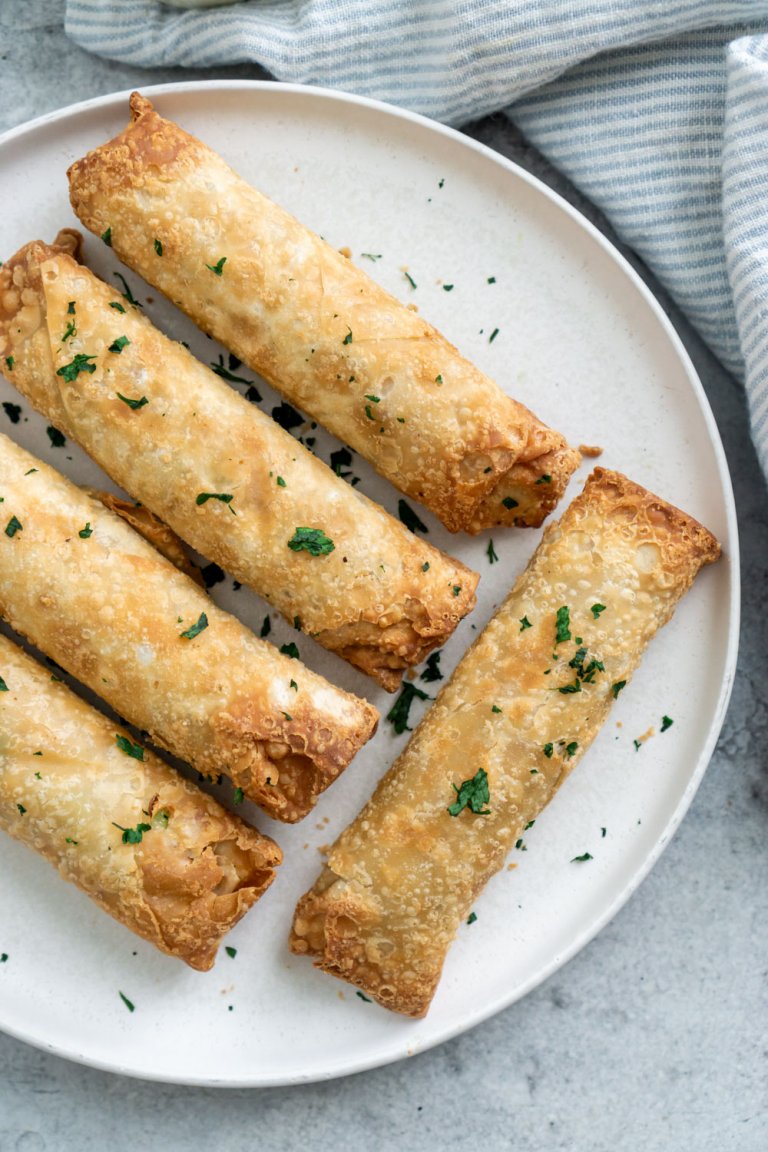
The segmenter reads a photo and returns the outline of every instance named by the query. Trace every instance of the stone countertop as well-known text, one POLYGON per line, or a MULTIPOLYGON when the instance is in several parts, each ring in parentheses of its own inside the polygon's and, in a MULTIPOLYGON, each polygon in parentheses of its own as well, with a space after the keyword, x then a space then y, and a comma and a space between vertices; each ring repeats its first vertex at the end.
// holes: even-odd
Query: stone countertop
MULTIPOLYGON (((659 296, 695 363, 717 418, 732 472, 741 530, 744 600, 740 660, 729 713, 711 765, 680 829, 647 880, 620 913, 577 957, 531 994, 482 1026, 417 1058, 340 1081, 287 1089, 243 1090, 190 1089, 134 1081, 74 1065, 0 1035, 0 1152, 89 1152, 212 1147, 222 1152, 259 1148, 293 1152, 347 1147, 385 1149, 585 1150, 619 1152, 762 1152, 768 1145, 765 970, 768 915, 768 701, 765 654, 768 649, 768 499, 749 435, 743 389, 726 374, 637 259, 618 245, 659 296)), ((190 78, 265 78, 256 67, 146 70, 99 60, 69 43, 63 32, 63 0, 0 0, 0 131, 66 104, 131 86, 190 78)), ((521 137, 502 116, 471 125, 468 133, 535 172, 611 236, 605 221, 521 137)))

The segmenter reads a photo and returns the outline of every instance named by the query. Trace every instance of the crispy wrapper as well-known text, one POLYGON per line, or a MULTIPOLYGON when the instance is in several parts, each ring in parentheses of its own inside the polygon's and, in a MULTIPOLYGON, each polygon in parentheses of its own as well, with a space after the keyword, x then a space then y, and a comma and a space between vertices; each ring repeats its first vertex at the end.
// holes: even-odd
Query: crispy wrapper
POLYGON ((478 575, 422 540, 345 482, 264 413, 235 392, 177 342, 166 338, 134 307, 75 260, 79 236, 66 229, 54 247, 35 242, 24 247, 0 269, 0 362, 13 358, 7 378, 61 430, 81 444, 115 481, 159 516, 190 545, 266 597, 291 622, 299 620, 303 630, 394 692, 405 669, 421 662, 433 648, 443 643, 474 604, 478 575), (319 528, 332 541, 333 551, 318 555, 288 546, 298 528, 319 528), (68 369, 79 356, 89 359, 75 376, 68 369), (196 498, 205 492, 228 496, 198 504, 196 498))
POLYGON ((500 867, 527 823, 536 818, 583 755, 605 720, 613 700, 630 679, 650 638, 668 619, 702 565, 717 560, 721 548, 711 534, 690 517, 619 474, 597 468, 559 523, 549 526, 531 562, 496 615, 466 655, 363 812, 340 836, 316 885, 298 904, 291 939, 292 951, 310 955, 323 970, 353 982, 383 1005, 416 1018, 425 1014, 432 1000, 449 946, 486 882, 500 867))
POLYGON ((278 845, 233 815, 149 751, 133 743, 131 736, 74 694, 8 638, 0 634, 0 828, 46 858, 66 880, 73 882, 114 918, 164 952, 199 970, 210 970, 223 937, 266 891, 282 858, 278 845))
POLYGON ((336 250, 241 179, 210 148, 155 112, 149 101, 135 92, 129 101, 133 123, 116 138, 75 163, 69 171, 71 203, 82 223, 99 236, 110 229, 111 244, 119 257, 178 305, 206 332, 216 337, 287 397, 355 449, 400 490, 429 507, 450 530, 476 532, 493 525, 539 525, 556 504, 580 459, 560 434, 545 425, 465 359, 434 327, 396 300, 336 250), (371 394, 377 397, 373 419, 368 414, 371 394))
POLYGON ((377 711, 368 703, 337 688, 253 634, 234 617, 215 606, 206 594, 115 514, 4 436, 0 440, 0 613, 22 634, 159 744, 207 775, 225 774, 272 817, 291 822, 303 817, 376 729, 377 711))

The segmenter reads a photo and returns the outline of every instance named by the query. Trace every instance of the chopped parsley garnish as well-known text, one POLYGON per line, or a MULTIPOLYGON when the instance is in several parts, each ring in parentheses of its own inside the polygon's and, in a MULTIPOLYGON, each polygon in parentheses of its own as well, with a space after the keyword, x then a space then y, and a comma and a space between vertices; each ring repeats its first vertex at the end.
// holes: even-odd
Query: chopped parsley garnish
POLYGON ((139 308, 143 307, 139 301, 134 298, 127 282, 122 274, 118 272, 112 274, 123 283, 124 290, 122 294, 124 299, 133 306, 139 308))
POLYGON ((108 303, 110 307, 122 314, 125 314, 126 311, 123 305, 116 301, 108 303))
POLYGON ((5 364, 9 371, 13 371, 15 361, 13 356, 11 355, 5 358, 5 364))
POLYGON ((66 837, 65 842, 70 845, 77 846, 79 845, 79 841, 74 839, 70 837, 66 837))
POLYGON ((453 284, 445 284, 442 286, 444 291, 449 292, 453 290, 454 286, 453 284))
POLYGON ((271 412, 271 416, 279 425, 287 431, 304 423, 304 417, 291 405, 286 402, 282 403, 274 407, 271 412))
POLYGON ((492 284, 496 283, 496 276, 492 276, 487 278, 487 282, 488 284, 492 284))
POLYGON ((473 778, 466 780, 458 787, 454 784, 452 786, 457 796, 456 801, 448 806, 447 810, 452 817, 457 817, 466 807, 475 815, 485 815, 490 814, 490 809, 485 807, 490 802, 490 797, 487 773, 484 769, 480 768, 473 778))
POLYGON ((581 683, 577 676, 574 682, 558 688, 557 691, 563 694, 573 694, 581 692, 581 683))
POLYGON ((255 385, 250 384, 247 389, 245 395, 246 400, 252 403, 260 403, 262 399, 261 395, 255 385))
POLYGON ((297 646, 294 642, 290 642, 280 647, 280 652, 293 659, 300 659, 300 654, 297 646))
POLYGON ((5 963, 8 961, 9 957, 10 956, 6 953, 4 952, 0 954, 0 963, 5 963))
POLYGON ((292 679, 291 678, 289 685, 290 688, 297 692, 298 692, 298 685, 296 681, 292 679))
POLYGON ((227 261, 227 257, 221 257, 215 265, 205 265, 208 270, 220 277, 222 276, 224 265, 227 261))
POLYGON ((398 735, 411 730, 408 724, 410 709, 414 699, 426 700, 431 698, 427 694, 409 682, 404 682, 399 696, 387 715, 386 720, 392 724, 394 731, 398 735))
POLYGON ((430 567, 430 564, 427 560, 422 566, 422 571, 425 572, 429 571, 430 567))
POLYGON ((282 476, 278 476, 276 479, 276 483, 278 487, 285 488, 286 486, 286 482, 282 476))
POLYGON ((110 225, 101 235, 100 239, 101 238, 105 245, 111 248, 112 246, 112 230, 110 225))
POLYGON ((12 539, 16 534, 16 533, 23 530, 23 526, 16 516, 14 514, 9 521, 5 529, 5 535, 12 539))
POLYGON ((472 911, 466 921, 466 925, 472 925, 477 921, 477 917, 476 912, 472 911))
POLYGON ((461 585, 452 585, 452 592, 454 597, 458 597, 461 591, 461 585))
POLYGON ((271 631, 271 622, 270 618, 267 614, 263 620, 260 632, 260 637, 265 638, 271 631))
POLYGON ((163 247, 162 243, 158 238, 154 238, 154 248, 156 253, 160 258, 163 254, 163 247))
POLYGON ((233 798, 233 803, 236 805, 241 805, 244 801, 245 797, 243 789, 241 787, 237 787, 234 791, 233 798))
POLYGON ((368 419, 372 421, 375 420, 372 410, 370 405, 365 405, 365 412, 368 419))
POLYGON ((335 548, 335 544, 321 529, 305 527, 296 527, 292 538, 287 542, 290 549, 295 552, 304 551, 315 557, 330 554, 335 548))
POLYGON ((370 260, 374 262, 382 258, 382 254, 374 254, 365 252, 361 252, 361 256, 370 260))
POLYGON ((621 680, 614 683, 611 689, 614 699, 617 699, 620 691, 624 688, 627 682, 626 680, 621 680))
POLYGON ((490 565, 496 562, 500 559, 495 551, 494 546, 493 539, 491 538, 488 543, 487 550, 487 554, 490 565))
POLYGON ((601 613, 606 610, 606 606, 600 603, 596 603, 591 606, 591 613, 595 619, 599 618, 601 613))
POLYGON ((371 999, 364 995, 362 991, 356 989, 356 994, 358 998, 367 1003, 374 1003, 371 999))
POLYGON ((519 502, 510 496, 508 496, 502 499, 501 504, 506 508, 510 510, 515 508, 519 506, 519 502))
POLYGON ((119 995, 125 1005, 132 1014, 135 1010, 135 1005, 119 990, 119 995))
POLYGON ((76 311, 76 301, 68 301, 67 314, 71 315, 75 315, 76 311))
POLYGON ((666 715, 662 717, 661 727, 660 731, 663 733, 668 730, 674 723, 673 719, 666 715))
POLYGON ((57 429, 52 426, 48 426, 46 430, 48 436, 52 447, 63 447, 66 443, 66 437, 57 429))
POLYGON ((578 744, 576 741, 572 741, 565 746, 564 754, 566 758, 570 759, 574 755, 578 748, 578 744))
POLYGON ((282 714, 286 720, 288 722, 292 721, 293 717, 288 713, 282 710, 282 714))
POLYGON ((420 674, 420 679, 425 682, 436 682, 444 678, 439 669, 439 664, 441 656, 441 651, 435 651, 428 657, 424 671, 420 674))
POLYGON ((121 839, 123 844, 138 844, 142 842, 144 833, 151 831, 151 825, 143 822, 138 822, 135 828, 125 828, 114 822, 111 823, 123 833, 121 839))
POLYGON ((342 345, 350 345, 353 341, 353 336, 352 329, 348 328, 347 334, 342 341, 342 345))
POLYGON ((330 454, 330 464, 333 471, 339 476, 343 478, 345 474, 340 470, 352 466, 352 455, 346 448, 342 448, 330 454))
POLYGON ((237 949, 232 946, 225 946, 225 951, 227 955, 231 958, 235 958, 237 954, 237 949))
POLYGON ((532 627, 532 623, 528 620, 527 615, 519 619, 520 626, 520 633, 532 627))
POLYGON ((76 322, 72 320, 67 323, 67 326, 61 338, 63 344, 77 333, 76 322))
POLYGON ((499 329, 495 328, 492 332, 489 337, 489 343, 494 342, 499 333, 499 329))
POLYGON ((443 379, 442 374, 438 374, 435 378, 435 383, 439 384, 443 384, 443 379))
POLYGON ((10 402, 3 402, 3 408, 8 418, 12 424, 19 424, 22 410, 20 405, 10 402))
MULTIPOLYGON (((210 362, 210 367, 213 372, 221 378, 233 383, 237 383, 245 385, 249 385, 251 382, 244 378, 234 374, 232 370, 225 367, 223 357, 220 353, 218 359, 218 363, 214 362, 210 362)), ((230 357, 230 365, 234 362, 239 363, 234 358, 230 357)))
POLYGON ((198 618, 197 622, 188 629, 180 633, 180 638, 184 638, 192 640, 208 627, 208 619, 206 613, 202 612, 198 618))
POLYGON ((108 351, 117 354, 121 353, 124 347, 128 346, 131 342, 124 334, 114 340, 108 347, 108 351))
POLYGON ((592 860, 593 856, 588 852, 586 852, 573 858, 572 858, 571 862, 586 862, 592 860))
POLYGON ((138 399, 129 398, 118 392, 115 395, 130 408, 133 410, 138 410, 149 403, 148 397, 144 396, 138 399))
POLYGON ((551 483, 551 475, 547 474, 543 474, 534 482, 537 484, 547 484, 551 483))
POLYGON ((17 805, 16 805, 20 815, 22 815, 26 814, 27 810, 21 803, 17 803, 17 805))
POLYGON ((411 276, 406 270, 403 274, 408 281, 412 289, 417 289, 417 284, 411 276))
POLYGON ((93 531, 91 527, 90 522, 86 522, 86 525, 78 532, 78 536, 83 539, 87 539, 91 536, 93 531))
POLYGON ((126 755, 140 761, 144 761, 144 750, 141 745, 133 743, 126 737, 117 733, 116 738, 116 745, 126 755))
POLYGON ((70 363, 61 367, 57 370, 56 375, 61 377, 68 383, 74 382, 79 373, 83 372, 92 373, 96 371, 96 365, 90 362, 95 359, 95 355, 90 355, 78 353, 70 363))
POLYGON ((420 531, 424 533, 429 532, 427 527, 404 499, 399 499, 398 504, 398 514, 401 521, 407 528, 413 532, 420 531))
POLYGON ((375 403, 380 403, 380 397, 373 394, 365 394, 365 398, 375 403))
POLYGON ((8 687, 2 676, 0 676, 0 692, 5 692, 9 691, 8 687))
POLYGON ((570 622, 570 615, 568 606, 562 606, 557 610, 556 617, 556 637, 555 644, 558 645, 571 639, 570 622))
POLYGON ((634 739, 633 742, 635 750, 635 751, 639 751, 642 746, 642 742, 638 739, 634 739))
POLYGON ((223 581, 225 577, 224 571, 218 564, 211 562, 203 567, 201 571, 206 588, 210 588, 216 584, 223 581))
POLYGON ((544 745, 543 750, 544 754, 547 758, 551 758, 554 750, 553 743, 549 742, 544 745))
POLYGON ((500 714, 502 713, 502 709, 500 708, 495 704, 493 704, 491 709, 492 713, 496 714, 500 714))
POLYGON ((216 500, 227 505, 232 513, 236 514, 234 509, 230 507, 233 499, 233 494, 225 493, 217 493, 201 492, 196 497, 196 505, 200 506, 212 499, 216 500))

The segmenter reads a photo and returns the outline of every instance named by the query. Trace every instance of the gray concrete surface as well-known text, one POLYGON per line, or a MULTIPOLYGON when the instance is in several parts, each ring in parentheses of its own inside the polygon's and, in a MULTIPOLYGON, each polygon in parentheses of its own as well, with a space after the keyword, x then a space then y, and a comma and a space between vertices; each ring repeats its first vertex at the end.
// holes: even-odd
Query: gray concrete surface
MULTIPOLYGON (((731 708, 714 759, 683 826, 647 881, 607 929, 564 969, 521 1002, 478 1029, 405 1063, 332 1083, 289 1089, 220 1091, 186 1089, 127 1080, 70 1064, 0 1035, 0 1152, 133 1152, 136 1148, 243 1150, 405 1149, 570 1150, 577 1152, 761 1152, 768 1147, 768 1015, 765 989, 768 900, 768 719, 765 654, 768 649, 768 499, 749 438, 743 391, 716 363, 669 301, 663 300, 703 379, 720 427, 733 475, 740 518, 744 576, 742 648, 731 708)), ((64 104, 133 85, 199 76, 260 77, 257 69, 245 67, 204 71, 135 69, 92 58, 68 42, 63 33, 63 0, 0 0, 0 131, 64 104)), ((607 231, 604 221, 537 155, 502 117, 472 125, 469 133, 535 171, 607 231)), ((0 172, 0 202, 15 191, 3 186, 0 172)))

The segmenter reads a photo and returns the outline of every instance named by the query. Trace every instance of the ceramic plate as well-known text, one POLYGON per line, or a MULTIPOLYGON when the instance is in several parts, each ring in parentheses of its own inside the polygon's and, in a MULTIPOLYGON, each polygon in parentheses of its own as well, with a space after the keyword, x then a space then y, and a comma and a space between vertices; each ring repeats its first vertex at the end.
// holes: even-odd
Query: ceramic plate
MULTIPOLYGON (((390 1014, 286 950, 295 900, 314 882, 326 846, 357 812, 405 742, 383 721, 377 736, 301 825, 277 827, 247 805, 243 814, 278 839, 287 858, 271 890, 238 926, 211 973, 195 974, 114 923, 26 848, 4 837, 0 847, 0 1027, 19 1038, 79 1061, 123 1073, 190 1084, 275 1085, 330 1078, 412 1055, 479 1023, 526 993, 576 953, 615 913, 657 859, 693 797, 721 727, 735 665, 738 609, 737 541, 731 487, 714 419, 684 349, 653 297, 609 243, 562 200, 518 167, 456 132, 394 108, 325 90, 240 81, 171 85, 148 91, 160 110, 218 150, 240 173, 337 247, 346 247, 365 271, 439 327, 469 358, 576 444, 601 445, 603 465, 623 471, 702 520, 724 543, 724 561, 703 573, 668 627, 659 635, 587 757, 476 903, 477 921, 461 927, 428 1018, 416 1023, 390 1014), (656 733, 636 751, 633 741, 653 727, 656 733), (673 717, 674 726, 660 735, 661 715, 673 717), (587 851, 594 858, 584 865, 570 862, 587 851), (129 1014, 118 992, 135 1003, 129 1014)), ((66 168, 72 161, 118 132, 128 120, 125 92, 66 109, 7 134, 0 143, 3 179, 0 255, 75 222, 68 204, 66 168)), ((420 509, 431 540, 481 572, 479 605, 443 650, 442 667, 450 671, 527 562, 539 538, 538 531, 498 531, 472 540, 451 536, 420 509), (498 563, 487 559, 491 534, 498 563)), ((156 323, 212 362, 222 351, 117 261, 103 244, 89 236, 85 258, 109 281, 119 269, 156 323)), ((72 443, 53 448, 41 419, 24 403, 17 424, 0 408, 0 428, 78 482, 111 486, 72 443)), ((384 714, 393 700, 343 663, 300 636, 301 658, 337 683, 371 699, 384 714)), ((258 630, 269 606, 229 580, 211 590, 215 599, 258 630)), ((356 458, 362 490, 396 514, 398 494, 356 458)), ((293 433, 316 436, 314 450, 326 461, 337 442, 306 425, 293 433)), ((274 614, 272 639, 281 644, 297 635, 274 614)), ((581 490, 588 462, 572 480, 566 499, 581 490)), ((267 412, 277 396, 259 383, 267 412)), ((232 794, 225 785, 212 790, 229 804, 232 794)), ((3 383, 2 401, 20 399, 3 383)))

